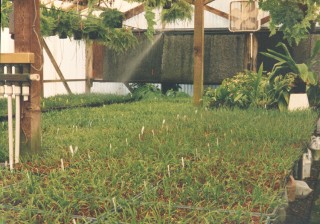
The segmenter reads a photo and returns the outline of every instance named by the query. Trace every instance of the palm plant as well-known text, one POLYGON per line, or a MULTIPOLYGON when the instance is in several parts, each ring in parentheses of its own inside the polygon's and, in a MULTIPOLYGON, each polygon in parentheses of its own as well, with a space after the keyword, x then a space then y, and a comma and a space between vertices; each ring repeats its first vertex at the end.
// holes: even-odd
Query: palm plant
MULTIPOLYGON (((281 42, 277 44, 277 47, 281 47, 284 53, 280 53, 270 49, 266 50, 269 52, 262 52, 260 53, 270 58, 274 59, 279 62, 274 64, 272 71, 271 70, 270 83, 274 83, 275 78, 278 76, 284 76, 288 73, 293 73, 296 77, 295 86, 292 91, 305 92, 309 92, 310 88, 316 86, 318 82, 317 76, 314 72, 310 70, 310 65, 303 63, 298 64, 292 57, 287 47, 284 43, 281 42)), ((320 47, 314 50, 312 58, 316 55, 320 47)))

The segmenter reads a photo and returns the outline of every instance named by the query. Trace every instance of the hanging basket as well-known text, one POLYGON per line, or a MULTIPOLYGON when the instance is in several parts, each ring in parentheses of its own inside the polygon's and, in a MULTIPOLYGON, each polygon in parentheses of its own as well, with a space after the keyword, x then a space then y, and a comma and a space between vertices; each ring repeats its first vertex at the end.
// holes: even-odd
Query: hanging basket
POLYGON ((67 32, 62 32, 59 34, 59 38, 62 39, 66 39, 67 37, 67 32))
POLYGON ((81 30, 77 30, 79 31, 73 31, 73 36, 74 40, 81 40, 83 36, 83 34, 81 30))
POLYGON ((98 32, 94 31, 93 32, 89 32, 88 34, 88 38, 92 40, 94 40, 98 39, 98 35, 99 37, 98 32))

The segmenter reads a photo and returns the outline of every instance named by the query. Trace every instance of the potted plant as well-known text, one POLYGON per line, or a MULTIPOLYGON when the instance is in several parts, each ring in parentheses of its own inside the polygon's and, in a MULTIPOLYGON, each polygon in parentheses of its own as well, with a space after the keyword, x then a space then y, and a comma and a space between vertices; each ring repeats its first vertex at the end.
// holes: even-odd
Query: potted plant
POLYGON ((103 25, 110 28, 121 28, 124 18, 124 14, 116 9, 106 8, 105 11, 100 14, 100 17, 102 20, 103 25))
POLYGON ((52 12, 50 12, 50 10, 46 8, 41 8, 41 17, 40 24, 41 32, 42 36, 52 36, 57 27, 55 19, 56 18, 52 16, 52 12))
POLYGON ((103 26, 100 20, 97 18, 93 16, 89 16, 88 18, 84 20, 83 25, 83 32, 86 36, 89 39, 94 40, 99 39, 103 39, 104 34, 105 36, 105 31, 103 26))
POLYGON ((69 37, 72 36, 72 27, 71 23, 73 16, 72 18, 72 13, 68 12, 60 11, 59 9, 58 13, 58 17, 57 20, 58 20, 56 32, 58 33, 60 39, 66 39, 69 35, 69 37))
POLYGON ((75 11, 72 15, 71 23, 71 27, 73 35, 74 40, 81 40, 83 36, 83 22, 80 14, 76 12, 75 11))

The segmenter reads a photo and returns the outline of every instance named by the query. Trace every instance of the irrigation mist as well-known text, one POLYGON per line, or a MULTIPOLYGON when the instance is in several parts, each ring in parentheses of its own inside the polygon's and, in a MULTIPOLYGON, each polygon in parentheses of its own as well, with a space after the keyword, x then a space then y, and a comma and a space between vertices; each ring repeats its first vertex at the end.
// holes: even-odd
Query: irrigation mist
POLYGON ((144 49, 142 49, 140 53, 137 57, 131 58, 131 60, 127 61, 126 67, 124 71, 123 78, 123 80, 127 81, 131 81, 130 80, 136 69, 140 66, 143 61, 143 60, 149 53, 156 44, 160 41, 162 36, 163 36, 163 33, 161 33, 155 35, 153 41, 149 41, 149 43, 145 45, 138 47, 144 47, 144 49))

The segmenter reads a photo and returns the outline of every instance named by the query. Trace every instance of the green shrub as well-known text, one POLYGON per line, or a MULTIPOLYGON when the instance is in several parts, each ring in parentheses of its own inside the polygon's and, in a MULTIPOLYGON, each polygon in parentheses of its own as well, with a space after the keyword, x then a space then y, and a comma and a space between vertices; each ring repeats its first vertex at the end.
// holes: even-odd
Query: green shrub
POLYGON ((247 108, 253 106, 261 107, 267 105, 267 95, 265 91, 266 87, 268 84, 268 77, 262 74, 263 66, 261 65, 258 73, 250 71, 241 72, 230 78, 225 79, 222 83, 218 88, 213 90, 211 89, 207 91, 207 94, 211 99, 208 106, 212 107, 218 107, 223 106, 232 107, 247 108))

